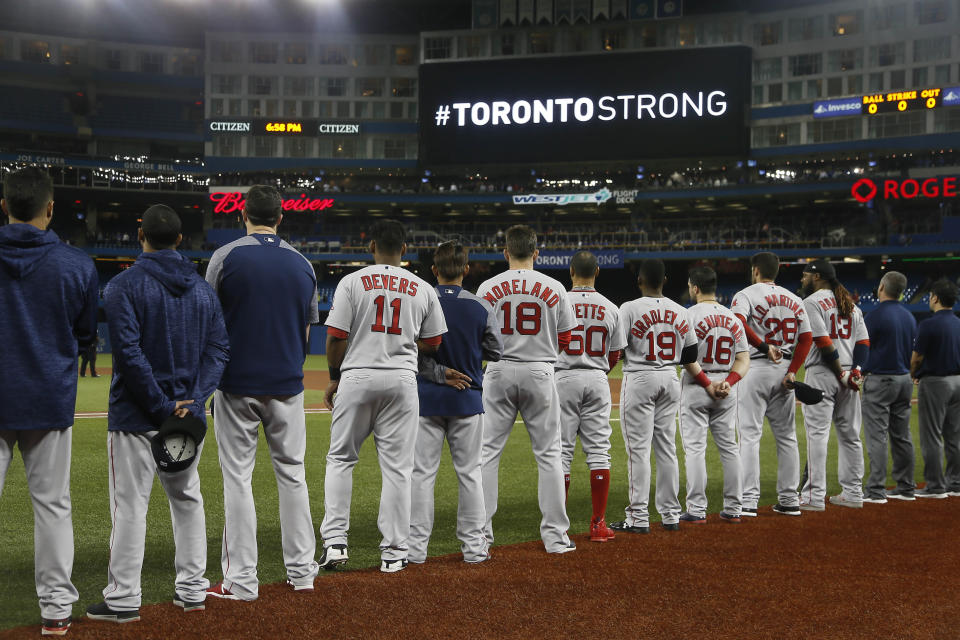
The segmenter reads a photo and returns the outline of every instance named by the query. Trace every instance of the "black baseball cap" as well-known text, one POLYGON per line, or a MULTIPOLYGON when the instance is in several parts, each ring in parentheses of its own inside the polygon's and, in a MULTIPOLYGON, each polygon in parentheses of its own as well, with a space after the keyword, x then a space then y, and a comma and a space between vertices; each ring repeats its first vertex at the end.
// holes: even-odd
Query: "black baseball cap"
POLYGON ((827 280, 836 280, 836 272, 834 266, 828 261, 824 259, 818 259, 807 264, 804 268, 804 273, 813 273, 821 275, 821 277, 827 280))

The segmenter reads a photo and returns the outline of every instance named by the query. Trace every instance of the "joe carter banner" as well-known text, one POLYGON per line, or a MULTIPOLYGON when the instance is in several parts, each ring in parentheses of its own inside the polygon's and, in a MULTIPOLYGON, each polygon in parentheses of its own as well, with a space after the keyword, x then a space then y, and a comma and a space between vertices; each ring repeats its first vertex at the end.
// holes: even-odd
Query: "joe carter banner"
MULTIPOLYGON (((541 251, 538 256, 535 263, 535 267, 539 269, 569 269, 571 258, 577 251, 569 250, 571 251, 541 251)), ((616 250, 608 250, 604 251, 590 251, 597 257, 598 265, 601 269, 610 268, 622 268, 624 264, 624 252, 616 250)))

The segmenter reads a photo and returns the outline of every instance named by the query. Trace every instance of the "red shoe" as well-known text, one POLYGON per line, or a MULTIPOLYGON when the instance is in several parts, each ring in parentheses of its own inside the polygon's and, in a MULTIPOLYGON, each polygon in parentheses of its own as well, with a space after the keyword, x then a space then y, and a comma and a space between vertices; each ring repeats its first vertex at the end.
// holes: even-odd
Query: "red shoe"
POLYGON ((604 519, 592 520, 590 527, 590 540, 596 542, 606 542, 615 539, 615 533, 607 525, 604 519))
POLYGON ((241 600, 241 598, 234 594, 224 587, 222 582, 220 582, 206 590, 207 595, 227 600, 241 600))

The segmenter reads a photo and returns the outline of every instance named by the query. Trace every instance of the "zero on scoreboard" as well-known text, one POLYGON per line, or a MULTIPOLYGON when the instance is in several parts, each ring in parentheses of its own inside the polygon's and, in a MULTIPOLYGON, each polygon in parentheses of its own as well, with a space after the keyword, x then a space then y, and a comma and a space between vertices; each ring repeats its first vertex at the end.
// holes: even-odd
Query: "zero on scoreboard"
POLYGON ((891 92, 862 96, 862 113, 866 115, 873 115, 879 113, 901 112, 922 109, 932 109, 940 105, 941 88, 931 88, 927 89, 891 92))

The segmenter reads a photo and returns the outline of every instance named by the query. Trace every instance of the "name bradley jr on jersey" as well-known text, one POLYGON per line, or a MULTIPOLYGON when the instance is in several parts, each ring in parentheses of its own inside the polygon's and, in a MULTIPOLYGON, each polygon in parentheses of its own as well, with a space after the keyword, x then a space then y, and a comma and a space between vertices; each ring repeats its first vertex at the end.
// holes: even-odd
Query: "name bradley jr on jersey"
POLYGON ((675 328, 681 337, 685 337, 689 330, 689 326, 685 318, 676 324, 677 314, 672 310, 668 309, 661 311, 658 309, 654 309, 645 313, 635 322, 631 328, 631 334, 638 338, 643 336, 653 325, 660 324, 668 325, 675 328))

